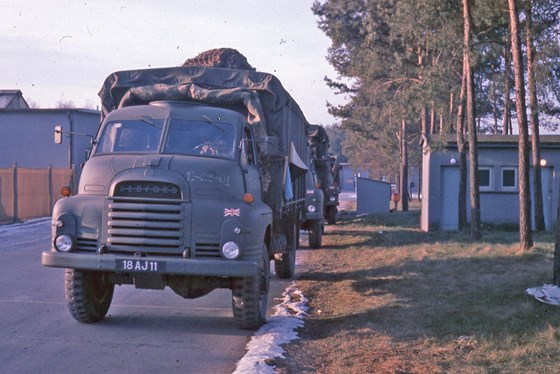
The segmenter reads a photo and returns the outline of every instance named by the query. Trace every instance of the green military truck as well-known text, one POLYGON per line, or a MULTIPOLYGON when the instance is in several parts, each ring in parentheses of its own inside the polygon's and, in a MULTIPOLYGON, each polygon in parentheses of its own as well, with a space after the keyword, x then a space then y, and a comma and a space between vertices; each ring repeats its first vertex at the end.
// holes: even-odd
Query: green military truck
POLYGON ((310 149, 312 167, 315 173, 317 182, 316 186, 323 191, 324 199, 324 208, 323 210, 325 218, 328 224, 335 224, 339 205, 338 164, 335 158, 329 154, 329 138, 325 129, 319 125, 310 125, 308 128, 308 134, 310 149))
POLYGON ((42 253, 43 266, 65 268, 65 295, 71 315, 79 322, 90 323, 103 319, 110 306, 115 285, 129 284, 141 289, 163 289, 167 286, 183 298, 198 298, 217 288, 231 289, 233 316, 238 326, 247 329, 258 328, 266 319, 270 264, 272 259, 278 278, 290 278, 294 273, 296 252, 305 204, 305 177, 307 169, 307 122, 300 108, 274 76, 245 68, 195 65, 115 72, 106 79, 99 94, 102 101, 102 121, 92 147, 91 156, 84 166, 77 194, 57 201, 52 218, 52 248, 42 253))
POLYGON ((322 189, 317 187, 317 177, 313 169, 312 163, 310 161, 310 168, 306 175, 306 197, 304 219, 303 218, 302 228, 308 230, 308 244, 311 249, 319 249, 322 245, 322 238, 324 230, 324 195, 322 189))

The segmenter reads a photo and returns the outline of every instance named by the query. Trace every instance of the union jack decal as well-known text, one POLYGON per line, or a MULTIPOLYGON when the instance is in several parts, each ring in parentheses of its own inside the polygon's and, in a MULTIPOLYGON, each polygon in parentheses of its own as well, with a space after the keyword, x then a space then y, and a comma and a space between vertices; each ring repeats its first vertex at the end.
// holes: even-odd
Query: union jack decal
POLYGON ((231 217, 235 216, 238 217, 240 216, 240 209, 231 209, 225 208, 224 211, 224 217, 231 217))

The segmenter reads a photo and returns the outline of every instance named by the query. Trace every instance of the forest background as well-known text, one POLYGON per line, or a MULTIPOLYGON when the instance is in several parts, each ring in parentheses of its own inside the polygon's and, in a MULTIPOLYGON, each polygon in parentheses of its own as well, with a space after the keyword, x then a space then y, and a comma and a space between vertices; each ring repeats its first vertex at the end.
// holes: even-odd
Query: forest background
MULTIPOLYGON (((525 250, 532 248, 532 232, 544 230, 540 179, 540 132, 557 130, 560 107, 560 0, 501 0, 483 1, 463 0, 459 2, 451 0, 329 0, 315 2, 311 9, 318 18, 318 26, 332 41, 327 58, 339 76, 324 78, 331 88, 348 99, 345 105, 330 105, 329 111, 341 121, 328 129, 333 149, 351 163, 368 167, 373 177, 388 176, 398 183, 401 196, 408 196, 408 174, 411 164, 420 170, 421 156, 426 147, 433 147, 432 134, 455 134, 460 155, 459 160, 461 175, 459 201, 460 228, 470 230, 471 239, 480 240, 480 200, 478 194, 477 134, 519 134, 520 247, 525 250), (535 174, 535 196, 529 197, 529 178, 530 162, 535 174), (531 227, 530 206, 532 199, 536 212, 536 227, 531 227), (467 182, 470 186, 470 206, 467 208, 467 182), (467 209, 470 209, 472 219, 467 223, 467 209)), ((402 209, 408 210, 408 200, 403 198, 402 209)))

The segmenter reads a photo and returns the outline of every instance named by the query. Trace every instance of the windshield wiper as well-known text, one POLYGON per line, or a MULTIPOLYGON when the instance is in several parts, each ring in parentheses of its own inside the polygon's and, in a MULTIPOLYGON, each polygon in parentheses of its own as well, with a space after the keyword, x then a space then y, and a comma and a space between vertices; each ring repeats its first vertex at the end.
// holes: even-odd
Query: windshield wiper
POLYGON ((136 115, 137 118, 141 120, 141 121, 150 125, 156 128, 161 129, 161 125, 154 123, 152 118, 147 116, 141 115, 136 115))
POLYGON ((211 125, 223 133, 227 132, 221 127, 214 123, 207 115, 202 115, 203 119, 205 120, 211 125))

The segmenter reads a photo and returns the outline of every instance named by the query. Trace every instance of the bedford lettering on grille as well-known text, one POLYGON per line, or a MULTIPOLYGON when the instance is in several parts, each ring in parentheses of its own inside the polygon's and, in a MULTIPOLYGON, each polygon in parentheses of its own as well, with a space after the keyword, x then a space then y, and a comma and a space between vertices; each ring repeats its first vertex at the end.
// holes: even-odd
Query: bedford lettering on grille
POLYGON ((181 199, 181 192, 178 186, 170 183, 156 182, 158 183, 141 181, 137 181, 133 182, 122 182, 118 184, 114 196, 138 197, 172 199, 181 199))

